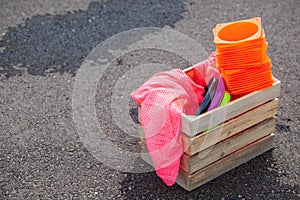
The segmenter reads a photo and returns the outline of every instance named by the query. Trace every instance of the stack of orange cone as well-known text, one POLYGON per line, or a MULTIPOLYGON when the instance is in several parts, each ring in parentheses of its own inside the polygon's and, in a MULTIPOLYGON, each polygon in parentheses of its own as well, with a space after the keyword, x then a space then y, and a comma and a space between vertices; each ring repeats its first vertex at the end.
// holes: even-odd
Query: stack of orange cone
POLYGON ((258 17, 251 19, 233 22, 219 24, 213 29, 214 37, 214 41, 216 44, 216 49, 217 65, 226 83, 228 91, 231 95, 241 96, 253 92, 253 91, 265 89, 272 86, 274 81, 271 69, 271 62, 266 53, 268 46, 264 31, 261 27, 261 19, 258 17))

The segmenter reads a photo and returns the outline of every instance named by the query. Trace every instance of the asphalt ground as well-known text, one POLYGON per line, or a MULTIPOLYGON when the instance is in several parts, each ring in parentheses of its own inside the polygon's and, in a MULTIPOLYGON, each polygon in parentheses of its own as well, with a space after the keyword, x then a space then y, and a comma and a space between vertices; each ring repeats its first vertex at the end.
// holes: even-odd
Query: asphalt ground
MULTIPOLYGON (((14 1, 2 0, 1 4, 0 45, 0 153, 0 199, 300 199, 300 171, 299 164, 300 156, 299 117, 300 99, 299 95, 300 79, 299 66, 300 0, 277 1, 256 0, 252 1, 222 1, 160 0, 138 1, 112 0, 104 1, 57 1, 44 0, 14 1), (91 50, 104 40, 116 34, 133 28, 150 27, 165 27, 182 32, 202 44, 206 52, 214 51, 212 29, 217 23, 251 18, 261 16, 269 47, 268 52, 273 64, 273 74, 282 82, 279 111, 277 118, 275 145, 274 149, 190 192, 185 191, 179 186, 166 187, 154 172, 144 173, 130 173, 112 169, 99 160, 95 158, 79 137, 73 118, 72 103, 73 84, 77 73, 84 60, 91 50)), ((108 136, 121 148, 135 151, 138 147, 136 138, 128 137, 113 122, 110 107, 110 98, 117 79, 135 66, 143 63, 160 61, 173 68, 177 67, 184 68, 190 64, 171 54, 155 50, 132 52, 112 64, 113 69, 99 80, 96 95, 97 116, 108 136)), ((131 100, 130 105, 132 118, 136 121, 136 111, 131 100)))

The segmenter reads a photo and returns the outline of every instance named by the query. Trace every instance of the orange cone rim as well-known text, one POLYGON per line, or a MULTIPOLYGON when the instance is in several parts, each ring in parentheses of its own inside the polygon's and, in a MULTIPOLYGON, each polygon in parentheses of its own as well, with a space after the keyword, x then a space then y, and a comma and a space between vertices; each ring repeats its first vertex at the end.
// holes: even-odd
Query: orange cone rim
POLYGON ((214 42, 217 43, 231 43, 242 42, 251 40, 259 38, 262 36, 261 22, 261 18, 259 17, 258 17, 250 19, 233 22, 225 23, 218 24, 214 30, 213 30, 215 38, 214 37, 214 42))

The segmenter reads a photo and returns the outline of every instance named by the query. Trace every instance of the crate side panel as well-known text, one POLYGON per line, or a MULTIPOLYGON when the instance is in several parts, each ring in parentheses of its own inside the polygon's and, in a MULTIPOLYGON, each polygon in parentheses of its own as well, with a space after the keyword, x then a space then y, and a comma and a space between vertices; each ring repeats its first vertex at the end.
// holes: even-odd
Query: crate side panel
POLYGON ((186 135, 193 136, 199 133, 212 127, 222 123, 245 112, 273 99, 280 95, 280 81, 276 80, 272 87, 261 91, 256 91, 233 101, 225 105, 212 110, 198 116, 190 116, 183 114, 182 115, 181 125, 181 129, 186 135))
POLYGON ((187 136, 183 133, 183 142, 186 155, 193 155, 213 145, 226 139, 260 122, 277 114, 278 110, 278 100, 277 98, 273 100, 255 108, 241 115, 222 124, 211 130, 197 135, 192 137, 187 136))
POLYGON ((217 144, 211 147, 206 149, 191 157, 185 154, 182 156, 181 163, 181 168, 189 174, 192 174, 210 164, 230 154, 235 151, 268 135, 273 132, 274 133, 276 120, 274 118, 270 118, 258 124, 257 124, 252 127, 241 132, 232 137, 217 144), (186 164, 188 166, 186 169, 186 164))
POLYGON ((271 134, 266 137, 252 144, 251 144, 244 148, 220 160, 213 164, 206 167, 192 175, 188 176, 183 172, 179 172, 183 174, 184 178, 189 180, 189 184, 187 190, 190 191, 200 186, 233 169, 246 162, 267 151, 271 149, 273 145, 274 134, 271 134))

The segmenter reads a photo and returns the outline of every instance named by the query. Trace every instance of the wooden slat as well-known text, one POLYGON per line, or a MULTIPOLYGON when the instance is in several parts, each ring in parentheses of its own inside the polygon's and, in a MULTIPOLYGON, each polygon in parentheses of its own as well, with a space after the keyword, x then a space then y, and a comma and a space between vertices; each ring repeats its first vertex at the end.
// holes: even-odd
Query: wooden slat
POLYGON ((276 120, 273 118, 269 118, 264 121, 249 128, 233 136, 202 151, 191 157, 186 154, 182 155, 180 168, 189 174, 192 174, 210 164, 249 144, 261 138, 266 136, 275 131, 275 126, 276 120))
POLYGON ((238 133, 245 129, 246 129, 260 122, 277 114, 278 110, 278 100, 277 98, 273 100, 255 108, 233 119, 226 122, 211 130, 197 135, 193 137, 190 137, 183 134, 183 142, 185 153, 189 155, 193 155, 201 151, 238 133))
POLYGON ((245 112, 273 99, 279 96, 280 92, 280 81, 276 80, 272 87, 261 91, 257 91, 244 96, 233 101, 225 105, 212 110, 198 116, 189 116, 182 113, 181 127, 181 131, 190 136, 193 136, 211 127, 213 127, 226 121, 245 112))
POLYGON ((273 147, 273 143, 274 133, 267 136, 233 153, 202 169, 191 175, 186 174, 185 172, 180 170, 178 177, 176 182, 186 190, 190 191, 200 186, 221 175, 246 162, 265 152, 269 150, 273 147))

